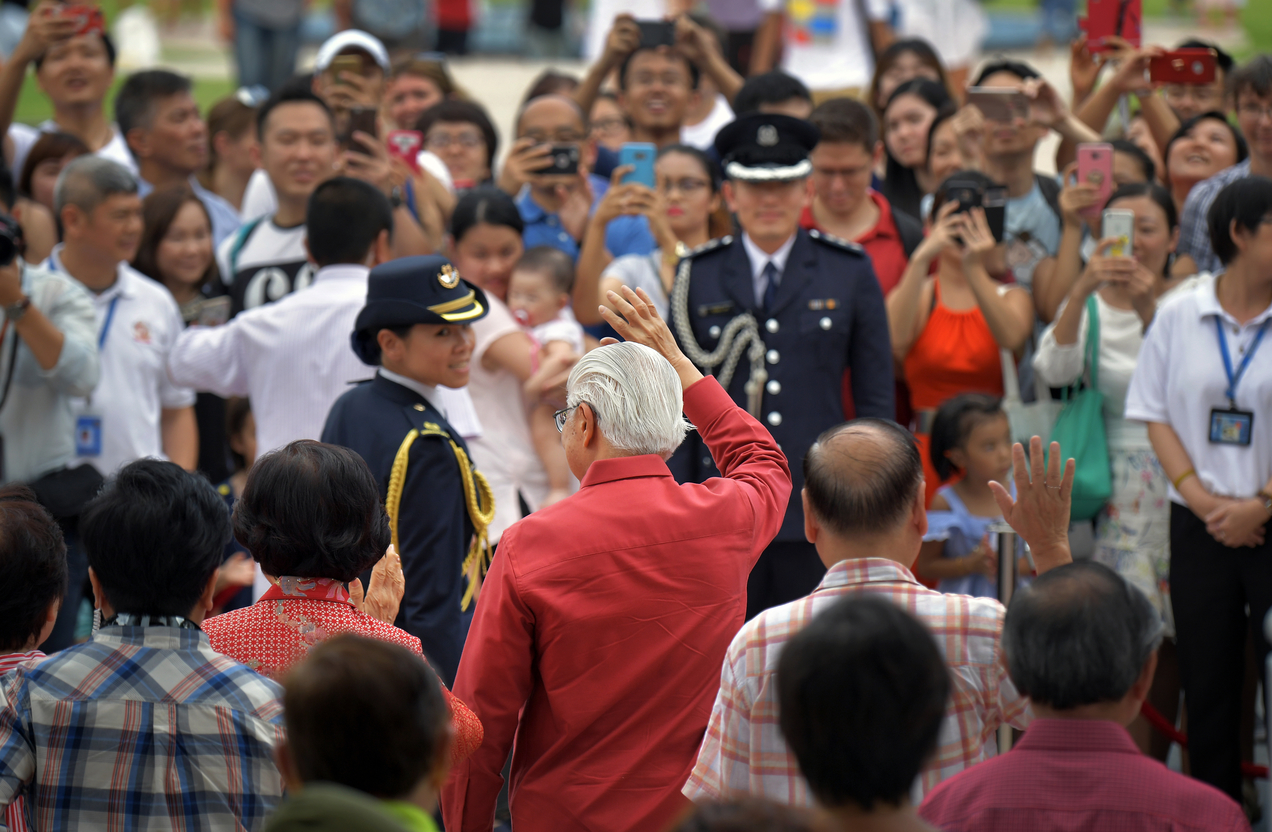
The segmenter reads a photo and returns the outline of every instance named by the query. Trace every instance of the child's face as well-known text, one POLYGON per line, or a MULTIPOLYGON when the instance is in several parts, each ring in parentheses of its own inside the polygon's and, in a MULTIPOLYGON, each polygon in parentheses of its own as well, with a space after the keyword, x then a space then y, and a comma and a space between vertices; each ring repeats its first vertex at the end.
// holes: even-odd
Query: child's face
POLYGON ((563 307, 568 303, 568 295, 556 291, 549 275, 543 272, 518 269, 512 273, 507 296, 507 305, 519 322, 524 326, 538 326, 555 318, 563 307))
POLYGON ((966 441, 956 452, 962 459, 950 459, 973 479, 1004 481, 1010 474, 1012 466, 1012 444, 1009 421, 1006 415, 1001 413, 991 417, 979 419, 968 433, 966 441))

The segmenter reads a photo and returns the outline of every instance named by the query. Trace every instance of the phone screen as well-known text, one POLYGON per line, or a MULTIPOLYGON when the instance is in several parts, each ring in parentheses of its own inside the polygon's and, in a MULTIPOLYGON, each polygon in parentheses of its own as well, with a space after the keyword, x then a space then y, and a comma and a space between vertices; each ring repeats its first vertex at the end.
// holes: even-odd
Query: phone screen
POLYGON ((366 153, 366 149, 353 138, 354 131, 362 132, 377 138, 377 112, 376 108, 358 107, 350 108, 349 114, 348 129, 345 142, 346 147, 355 151, 366 153))

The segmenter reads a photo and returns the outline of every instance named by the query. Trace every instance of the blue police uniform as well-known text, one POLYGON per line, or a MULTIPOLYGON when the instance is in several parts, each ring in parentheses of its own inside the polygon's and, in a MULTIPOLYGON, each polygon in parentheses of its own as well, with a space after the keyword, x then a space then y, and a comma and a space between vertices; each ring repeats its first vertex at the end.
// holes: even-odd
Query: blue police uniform
MULTIPOLYGON (((329 412, 321 440, 353 449, 364 459, 379 483, 405 578, 405 590, 395 625, 419 638, 431 665, 448 685, 454 681, 465 636, 464 607, 472 607, 471 586, 488 561, 484 529, 493 517, 493 499, 483 477, 473 468, 466 444, 433 403, 419 391, 379 374, 342 395, 329 412)), ((443 257, 410 257, 374 268, 368 282, 368 303, 359 316, 353 338, 354 348, 367 364, 379 364, 379 350, 374 338, 380 329, 418 323, 454 323, 462 325, 484 316, 487 307, 483 293, 457 276, 443 257)))
MULTIPOLYGON (((740 406, 747 407, 770 431, 788 458, 794 483, 782 529, 754 568, 748 587, 748 616, 812 592, 825 571, 812 545, 805 539, 801 498, 804 454, 822 432, 845 421, 840 387, 845 370, 850 370, 857 417, 894 418, 893 361, 884 300, 869 259, 858 245, 826 235, 797 229, 784 267, 766 282, 766 291, 758 298, 754 275, 764 264, 753 264, 740 236, 722 238, 692 251, 680 265, 671 301, 672 327, 683 350, 702 370, 713 372, 740 406)), ((774 180, 804 178, 811 169, 805 154, 816 142, 816 130, 806 122, 777 115, 746 116, 723 128, 716 141, 731 179, 774 180)), ((692 434, 669 463, 680 480, 700 482, 719 473, 704 445, 692 434)))

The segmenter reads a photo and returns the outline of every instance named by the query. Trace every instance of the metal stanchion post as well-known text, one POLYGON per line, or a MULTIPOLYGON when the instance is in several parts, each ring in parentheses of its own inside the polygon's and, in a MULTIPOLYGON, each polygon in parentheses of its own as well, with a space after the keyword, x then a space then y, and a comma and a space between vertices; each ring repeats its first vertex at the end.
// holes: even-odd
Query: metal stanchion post
MULTIPOLYGON (((997 536, 997 550, 998 564, 997 587, 998 600, 1005 606, 1010 603, 1016 583, 1016 565, 1017 535, 1010 525, 1000 522, 989 526, 988 531, 997 536)), ((1011 726, 1004 724, 998 728, 998 745, 999 753, 1005 753, 1011 749, 1013 739, 1011 726)))

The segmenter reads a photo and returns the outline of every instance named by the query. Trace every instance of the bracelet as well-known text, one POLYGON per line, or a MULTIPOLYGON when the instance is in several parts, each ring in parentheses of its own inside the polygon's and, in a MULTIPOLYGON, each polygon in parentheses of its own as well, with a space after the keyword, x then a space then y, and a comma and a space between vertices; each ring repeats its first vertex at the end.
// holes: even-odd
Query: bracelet
POLYGON ((1196 475, 1195 469, 1190 468, 1173 480, 1174 488, 1178 491, 1182 483, 1190 477, 1196 475))

